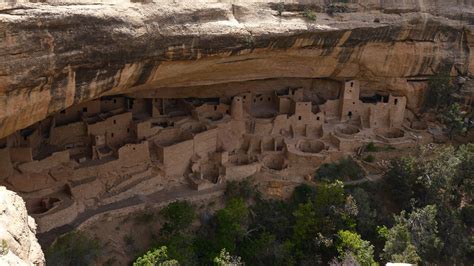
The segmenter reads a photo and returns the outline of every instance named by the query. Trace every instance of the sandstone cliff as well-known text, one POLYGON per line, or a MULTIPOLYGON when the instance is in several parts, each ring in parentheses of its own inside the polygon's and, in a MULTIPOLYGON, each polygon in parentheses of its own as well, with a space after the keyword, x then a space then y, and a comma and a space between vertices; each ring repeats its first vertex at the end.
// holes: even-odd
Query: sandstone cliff
POLYGON ((40 246, 38 243, 35 235, 36 231, 36 225, 34 220, 32 217, 28 216, 24 201, 17 195, 13 192, 9 191, 4 187, 0 187, 0 265, 44 265, 45 263, 44 256, 40 246))
POLYGON ((75 104, 104 95, 142 91, 178 97, 223 95, 233 83, 301 78, 360 79, 364 88, 394 91, 409 97, 408 107, 416 108, 423 88, 423 79, 440 71, 450 71, 453 75, 474 73, 474 4, 469 0, 404 0, 353 0, 340 12, 329 15, 327 1, 285 1, 284 12, 279 16, 278 1, 243 0, 239 1, 157 1, 147 4, 118 1, 53 1, 46 3, 32 3, 17 1, 0 5, 0 138, 43 119, 48 115, 75 104), (309 20, 303 16, 305 8, 317 11, 315 21, 309 20))

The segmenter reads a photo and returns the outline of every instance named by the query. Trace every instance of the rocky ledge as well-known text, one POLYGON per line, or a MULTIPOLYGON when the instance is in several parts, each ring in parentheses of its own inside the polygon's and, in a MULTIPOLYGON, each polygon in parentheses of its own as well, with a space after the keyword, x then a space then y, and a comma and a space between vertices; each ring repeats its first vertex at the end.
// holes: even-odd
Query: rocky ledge
POLYGON ((362 81, 362 87, 386 90, 408 96, 408 107, 417 108, 426 77, 441 71, 465 75, 474 73, 474 7, 472 1, 399 0, 363 0, 341 1, 351 3, 326 4, 322 1, 243 1, 159 1, 147 3, 133 3, 126 1, 48 1, 41 3, 18 1, 0 5, 0 139, 67 107, 104 95, 148 91, 162 96, 183 97, 210 97, 227 93, 230 84, 254 81, 299 78, 357 79, 362 81))
POLYGON ((21 197, 5 188, 0 186, 0 265, 45 265, 45 261, 43 253, 35 235, 36 231, 36 225, 34 220, 32 217, 28 216, 25 204, 21 197))

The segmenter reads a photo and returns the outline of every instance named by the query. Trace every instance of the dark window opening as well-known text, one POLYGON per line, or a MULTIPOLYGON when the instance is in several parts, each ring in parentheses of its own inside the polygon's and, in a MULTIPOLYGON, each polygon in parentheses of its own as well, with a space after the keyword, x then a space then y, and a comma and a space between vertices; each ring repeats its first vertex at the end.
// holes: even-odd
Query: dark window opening
POLYGON ((369 103, 386 102, 384 103, 388 102, 388 96, 384 96, 379 94, 375 94, 371 96, 368 96, 360 97, 360 100, 364 103, 369 103))
POLYGON ((65 114, 66 112, 66 110, 64 110, 60 111, 61 114, 65 114))
POLYGON ((127 103, 128 107, 128 109, 133 109, 134 101, 134 99, 128 99, 127 103))
POLYGON ((216 111, 217 110, 217 106, 214 106, 214 110, 216 111))
POLYGON ((25 141, 29 139, 28 138, 27 136, 24 136, 24 139, 25 141))
POLYGON ((395 99, 394 101, 394 105, 397 105, 398 101, 398 99, 395 99))
POLYGON ((226 110, 226 114, 229 114, 229 110, 226 110))
POLYGON ((318 122, 320 119, 320 117, 317 117, 318 122))
POLYGON ((130 133, 130 128, 127 128, 127 133, 130 133))
POLYGON ((352 112, 350 110, 348 113, 348 117, 351 118, 352 116, 352 112))
POLYGON ((113 138, 114 137, 114 133, 111 133, 111 137, 113 138))
POLYGON ((357 103, 353 102, 354 105, 357 103))
POLYGON ((271 99, 272 98, 268 97, 268 101, 271 101, 271 99))
POLYGON ((353 82, 351 82, 351 87, 353 87, 353 82))
POLYGON ((118 100, 114 99, 113 101, 114 105, 117 101, 118 100))
POLYGON ((136 148, 134 147, 131 149, 136 150, 136 148))
POLYGON ((301 120, 303 118, 300 116, 299 115, 298 120, 301 120))
POLYGON ((246 99, 246 95, 245 96, 244 94, 243 99, 246 99))
POLYGON ((116 124, 116 120, 113 120, 113 124, 116 124))
POLYGON ((88 108, 87 107, 83 107, 82 112, 88 112, 88 108))

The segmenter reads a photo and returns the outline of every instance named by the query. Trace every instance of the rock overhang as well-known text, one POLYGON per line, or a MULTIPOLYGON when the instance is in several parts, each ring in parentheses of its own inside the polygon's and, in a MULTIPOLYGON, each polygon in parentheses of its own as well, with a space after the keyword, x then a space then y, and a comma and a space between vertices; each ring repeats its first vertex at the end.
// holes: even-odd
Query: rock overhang
MULTIPOLYGON (((186 93, 180 93, 181 88, 200 87, 249 81, 284 78, 325 78, 338 79, 355 78, 385 85, 387 89, 404 93, 407 79, 430 76, 444 67, 464 74, 472 71, 470 47, 474 46, 469 29, 469 19, 472 15, 472 6, 466 5, 457 21, 447 5, 434 5, 429 4, 395 8, 386 3, 362 8, 363 0, 354 12, 329 15, 320 12, 315 22, 306 20, 301 13, 308 5, 307 1, 286 1, 289 11, 279 16, 275 8, 275 1, 239 1, 234 3, 211 1, 205 3, 162 1, 150 4, 138 4, 121 1, 110 4, 91 1, 57 1, 49 4, 22 3, 0 11, 0 28, 4 37, 0 39, 0 91, 3 103, 0 108, 0 137, 34 123, 53 113, 73 105, 102 96, 152 90, 159 92, 175 88, 172 92, 187 98, 186 93)), ((309 6, 316 8, 322 4, 309 6)))

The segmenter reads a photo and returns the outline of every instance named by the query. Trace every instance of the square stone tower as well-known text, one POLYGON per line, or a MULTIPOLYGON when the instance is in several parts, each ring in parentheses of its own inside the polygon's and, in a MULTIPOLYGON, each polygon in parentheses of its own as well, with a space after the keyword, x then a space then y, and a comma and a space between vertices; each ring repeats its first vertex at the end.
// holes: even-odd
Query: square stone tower
POLYGON ((341 121, 345 121, 357 119, 360 117, 359 103, 360 87, 359 81, 355 80, 345 81, 340 98, 340 117, 341 121))

